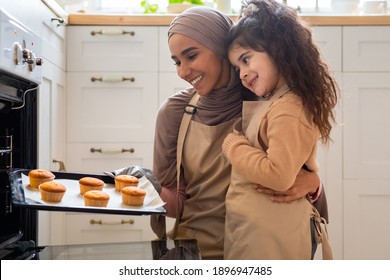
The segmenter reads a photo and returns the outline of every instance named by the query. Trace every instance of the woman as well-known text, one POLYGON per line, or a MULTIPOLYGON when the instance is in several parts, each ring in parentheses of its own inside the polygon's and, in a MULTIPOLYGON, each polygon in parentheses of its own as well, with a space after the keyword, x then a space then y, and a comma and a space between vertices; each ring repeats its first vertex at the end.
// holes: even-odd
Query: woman
MULTIPOLYGON (((156 123, 153 172, 162 186, 161 199, 166 202, 167 216, 177 218, 175 227, 168 236, 175 239, 197 239, 203 259, 223 259, 225 211, 225 197, 230 181, 231 167, 221 150, 223 140, 231 130, 235 121, 241 117, 243 99, 253 97, 241 84, 239 77, 230 65, 225 48, 225 40, 229 30, 233 23, 230 18, 216 10, 204 7, 195 7, 187 10, 175 18, 171 24, 168 33, 168 42, 172 58, 176 66, 178 75, 189 83, 190 87, 177 93, 166 100, 160 109, 156 123), (192 100, 193 105, 187 106, 192 100)), ((309 192, 314 193, 320 184, 318 174, 302 171, 298 177, 297 182, 289 191, 277 194, 291 194, 286 196, 270 196, 276 201, 287 201, 305 196, 309 192)), ((160 238, 164 237, 164 228, 159 223, 160 217, 152 216, 152 228, 160 238)), ((261 191, 268 193, 267 188, 261 191)))

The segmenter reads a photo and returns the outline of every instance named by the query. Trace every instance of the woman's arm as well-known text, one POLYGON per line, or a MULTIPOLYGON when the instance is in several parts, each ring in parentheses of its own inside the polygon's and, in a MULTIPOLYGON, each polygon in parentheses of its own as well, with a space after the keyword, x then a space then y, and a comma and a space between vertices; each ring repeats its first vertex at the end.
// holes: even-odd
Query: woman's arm
POLYGON ((322 185, 319 176, 317 172, 312 172, 302 168, 298 174, 294 183, 288 190, 284 191, 276 191, 272 189, 256 184, 253 185, 253 188, 259 192, 270 195, 272 200, 276 202, 288 202, 299 199, 308 195, 311 202, 313 203, 317 200, 320 195, 322 191, 322 185))
POLYGON ((161 199, 166 203, 164 206, 167 212, 166 211, 166 216, 173 218, 176 218, 176 207, 178 207, 178 213, 182 213, 185 197, 185 183, 184 176, 181 176, 181 182, 179 188, 179 194, 177 198, 177 187, 163 187, 160 194, 161 199))

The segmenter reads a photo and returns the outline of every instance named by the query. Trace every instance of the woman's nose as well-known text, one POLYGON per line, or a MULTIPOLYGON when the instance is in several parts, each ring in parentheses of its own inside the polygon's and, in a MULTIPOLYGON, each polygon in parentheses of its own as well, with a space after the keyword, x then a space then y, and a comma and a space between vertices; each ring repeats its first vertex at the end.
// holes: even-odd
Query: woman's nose
POLYGON ((182 63, 179 68, 178 70, 178 74, 180 78, 184 79, 189 75, 190 71, 189 67, 188 67, 184 64, 182 63))

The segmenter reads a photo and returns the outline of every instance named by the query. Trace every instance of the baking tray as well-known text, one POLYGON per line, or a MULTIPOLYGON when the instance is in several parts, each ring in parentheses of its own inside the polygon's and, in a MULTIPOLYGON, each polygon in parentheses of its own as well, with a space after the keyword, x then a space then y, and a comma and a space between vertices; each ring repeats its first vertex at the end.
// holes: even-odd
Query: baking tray
POLYGON ((41 200, 39 190, 30 186, 29 185, 28 177, 29 169, 13 169, 10 173, 10 181, 12 201, 14 206, 43 210, 69 212, 78 212, 99 213, 129 215, 140 215, 165 214, 166 210, 163 206, 164 204, 151 183, 144 177, 140 178, 140 182, 139 187, 143 189, 147 192, 143 206, 126 206, 121 203, 121 196, 119 192, 115 191, 114 179, 109 176, 101 174, 96 174, 74 173, 50 171, 56 176, 55 180, 65 185, 67 190, 62 201, 58 203, 51 203, 41 200), (110 200, 107 207, 96 207, 84 206, 83 198, 79 191, 78 180, 85 176, 98 178, 102 180, 106 183, 103 190, 110 195, 110 200))

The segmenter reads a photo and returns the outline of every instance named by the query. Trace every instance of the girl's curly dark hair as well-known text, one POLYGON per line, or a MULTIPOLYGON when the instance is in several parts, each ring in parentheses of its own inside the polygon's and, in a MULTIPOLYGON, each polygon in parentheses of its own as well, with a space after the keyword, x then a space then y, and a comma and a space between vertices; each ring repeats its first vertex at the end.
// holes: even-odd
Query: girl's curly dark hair
POLYGON ((256 51, 267 52, 272 58, 277 67, 284 77, 288 85, 302 100, 305 107, 311 115, 321 134, 321 141, 326 144, 331 140, 330 135, 332 124, 335 120, 334 109, 337 103, 339 90, 338 86, 329 67, 322 57, 318 47, 313 41, 311 29, 309 25, 299 17, 294 9, 284 4, 271 0, 243 0, 240 15, 237 23, 231 28, 227 40, 227 50, 234 46, 247 47, 256 51))

